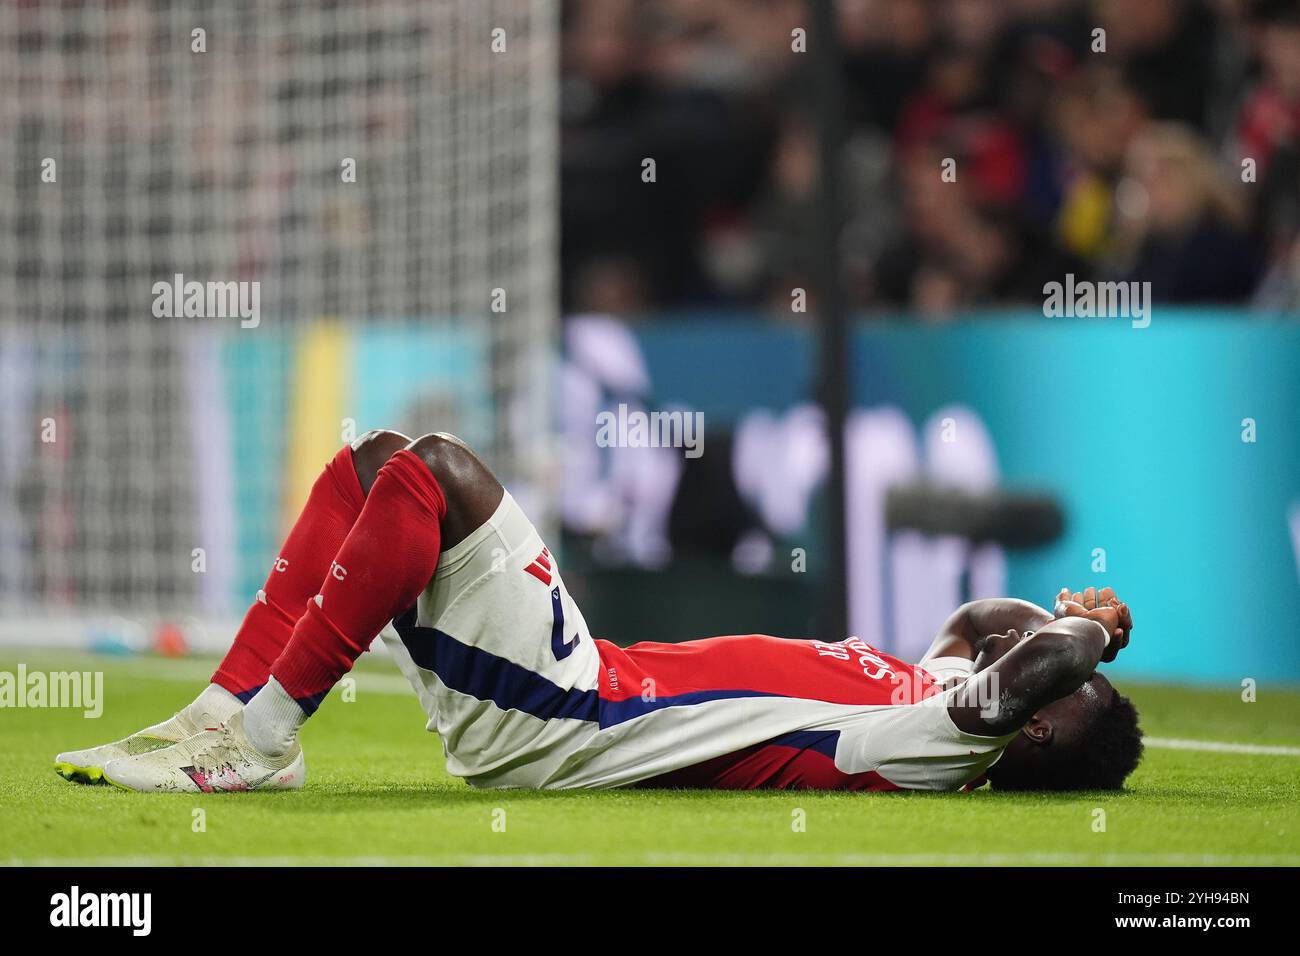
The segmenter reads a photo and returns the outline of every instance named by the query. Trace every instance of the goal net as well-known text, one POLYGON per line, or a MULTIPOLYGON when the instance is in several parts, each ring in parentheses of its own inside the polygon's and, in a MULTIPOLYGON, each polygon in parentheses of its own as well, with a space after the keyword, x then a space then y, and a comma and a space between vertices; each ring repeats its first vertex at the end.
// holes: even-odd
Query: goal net
POLYGON ((464 437, 545 519, 550 436, 548 369, 557 319, 555 215, 558 0, 231 0, 218 4, 173 0, 11 4, 0 17, 0 621, 0 640, 39 644, 139 638, 160 621, 187 622, 199 642, 222 643, 230 634, 205 635, 203 623, 242 614, 316 473, 341 444, 373 427, 451 431, 464 437))

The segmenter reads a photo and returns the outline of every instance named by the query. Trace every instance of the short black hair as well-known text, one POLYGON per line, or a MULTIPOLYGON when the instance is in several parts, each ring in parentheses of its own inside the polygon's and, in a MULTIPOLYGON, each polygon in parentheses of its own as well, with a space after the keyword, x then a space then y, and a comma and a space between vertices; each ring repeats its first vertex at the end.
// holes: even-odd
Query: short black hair
POLYGON ((1086 727, 1064 739, 1056 738, 1046 747, 1037 748, 1031 758, 1006 768, 1004 772, 990 773, 990 779, 995 789, 1064 791, 1079 790, 1119 790, 1141 759, 1143 747, 1137 712, 1132 701, 1113 688, 1109 703, 1094 713, 1086 727))

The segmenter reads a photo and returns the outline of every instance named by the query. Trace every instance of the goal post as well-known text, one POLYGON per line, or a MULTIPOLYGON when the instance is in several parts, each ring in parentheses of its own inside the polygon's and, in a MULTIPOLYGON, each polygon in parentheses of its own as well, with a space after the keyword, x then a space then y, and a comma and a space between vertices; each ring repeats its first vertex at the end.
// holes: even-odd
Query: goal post
POLYGON ((83 4, 19 4, 0 17, 0 621, 0 642, 77 643, 121 634, 134 641, 160 621, 189 621, 200 643, 222 644, 230 635, 204 626, 242 614, 323 456, 370 427, 454 431, 466 438, 547 526, 553 497, 551 378, 557 333, 558 0, 446 0, 170 2, 92 0, 83 4))

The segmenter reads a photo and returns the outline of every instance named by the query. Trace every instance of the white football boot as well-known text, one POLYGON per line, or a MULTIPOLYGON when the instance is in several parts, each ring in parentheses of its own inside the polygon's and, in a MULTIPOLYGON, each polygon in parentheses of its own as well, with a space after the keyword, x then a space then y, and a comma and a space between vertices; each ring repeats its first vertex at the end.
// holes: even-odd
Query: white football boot
POLYGON ((221 688, 209 687, 191 704, 166 720, 136 732, 120 740, 84 750, 60 753, 55 757, 54 770, 68 781, 96 784, 102 782, 103 768, 111 760, 152 752, 186 739, 208 727, 217 725, 241 707, 237 699, 221 688))
POLYGON ((254 790, 299 790, 305 782, 306 770, 301 746, 295 739, 291 748, 283 755, 271 756, 256 750, 244 732, 242 710, 216 728, 203 730, 184 740, 161 749, 109 761, 103 769, 103 780, 120 788, 141 792, 224 792, 254 790))

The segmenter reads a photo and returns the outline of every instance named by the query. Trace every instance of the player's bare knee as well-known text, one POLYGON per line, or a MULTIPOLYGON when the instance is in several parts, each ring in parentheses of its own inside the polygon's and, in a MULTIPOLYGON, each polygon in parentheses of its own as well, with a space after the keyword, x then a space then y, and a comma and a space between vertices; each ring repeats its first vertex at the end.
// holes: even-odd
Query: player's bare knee
POLYGON ((467 476, 472 471, 483 468, 481 463, 465 443, 456 436, 443 432, 426 434, 408 443, 405 448, 421 459, 441 484, 454 484, 460 476, 467 476))
POLYGON ((379 471, 391 456, 411 443, 409 436, 390 430, 377 429, 366 432, 352 443, 353 463, 364 494, 368 494, 376 479, 379 471))
POLYGON ((444 528, 444 536, 450 535, 453 540, 487 520, 500 502, 504 490, 490 470, 461 439, 447 433, 439 432, 424 435, 409 444, 406 448, 420 458, 440 485, 449 505, 449 528, 444 528))

